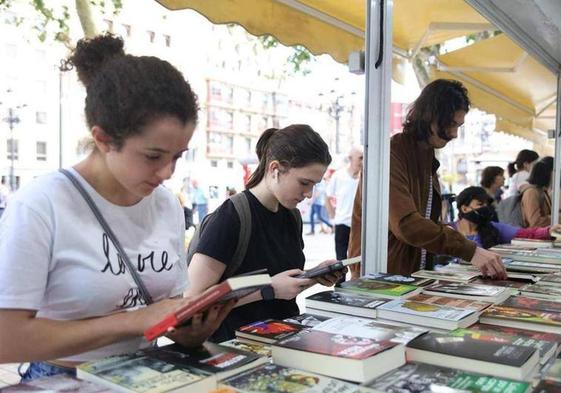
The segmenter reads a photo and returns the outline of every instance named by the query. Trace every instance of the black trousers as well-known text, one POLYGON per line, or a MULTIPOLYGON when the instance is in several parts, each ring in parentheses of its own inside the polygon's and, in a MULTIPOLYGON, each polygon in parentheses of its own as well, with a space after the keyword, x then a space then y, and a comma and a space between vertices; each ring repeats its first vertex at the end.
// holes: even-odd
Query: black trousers
MULTIPOLYGON (((346 225, 342 224, 337 224, 339 225, 335 225, 335 242, 336 260, 342 260, 347 258, 347 254, 349 242, 350 234, 350 227, 346 225)), ((338 282, 338 284, 345 281, 345 277, 342 277, 338 282)))

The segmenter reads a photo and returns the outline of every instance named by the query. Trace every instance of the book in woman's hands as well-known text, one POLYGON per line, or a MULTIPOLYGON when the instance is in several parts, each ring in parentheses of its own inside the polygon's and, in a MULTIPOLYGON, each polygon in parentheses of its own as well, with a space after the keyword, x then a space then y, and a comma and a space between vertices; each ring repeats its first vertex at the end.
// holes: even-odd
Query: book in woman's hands
POLYGON ((271 284, 271 277, 267 274, 255 274, 253 275, 242 275, 230 278, 212 287, 189 303, 170 314, 153 326, 147 329, 144 333, 145 338, 150 341, 156 338, 172 331, 176 328, 189 322, 195 314, 203 312, 218 303, 234 299, 239 299, 259 290, 264 287, 271 284))

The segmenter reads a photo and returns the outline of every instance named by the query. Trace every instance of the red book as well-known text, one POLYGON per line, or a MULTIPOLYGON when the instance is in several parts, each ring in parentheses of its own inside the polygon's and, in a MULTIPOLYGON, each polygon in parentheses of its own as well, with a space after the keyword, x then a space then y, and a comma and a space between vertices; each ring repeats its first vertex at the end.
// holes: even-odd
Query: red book
POLYGON ((153 340, 172 331, 176 328, 187 323, 195 314, 205 311, 215 304, 233 299, 239 299, 259 290, 264 287, 271 284, 271 277, 267 274, 254 274, 256 275, 239 276, 230 278, 212 287, 212 290, 200 296, 193 302, 188 304, 169 315, 153 326, 144 331, 144 335, 148 341, 153 340))

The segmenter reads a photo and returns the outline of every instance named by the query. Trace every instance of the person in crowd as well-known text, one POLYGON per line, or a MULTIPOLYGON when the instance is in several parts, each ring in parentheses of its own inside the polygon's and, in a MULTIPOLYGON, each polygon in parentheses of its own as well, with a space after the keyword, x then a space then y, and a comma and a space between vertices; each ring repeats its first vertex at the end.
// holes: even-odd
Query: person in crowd
POLYGON ((191 185, 191 198, 193 205, 193 209, 197 212, 198 220, 199 225, 208 213, 208 198, 206 194, 199 184, 198 180, 192 178, 191 185))
POLYGON ((341 260, 346 259, 349 241, 353 203, 353 201, 357 190, 359 175, 362 169, 363 161, 363 151, 362 146, 354 146, 350 151, 348 157, 349 162, 345 167, 338 170, 332 175, 327 188, 326 208, 334 226, 336 259, 341 260))
POLYGON ((553 164, 553 157, 546 156, 534 163, 528 180, 528 184, 522 186, 520 191, 521 195, 520 205, 522 213, 523 221, 525 227, 545 226, 551 224, 551 210, 552 202, 550 192, 550 186, 552 182, 553 164))
POLYGON ((514 196, 520 192, 522 186, 528 184, 527 180, 529 176, 533 164, 539 157, 538 153, 532 150, 523 149, 519 152, 514 162, 509 163, 508 167, 509 179, 509 187, 504 197, 514 196))
POLYGON ((561 225, 537 227, 523 228, 507 224, 492 221, 494 211, 490 205, 493 200, 485 189, 481 187, 472 186, 465 189, 457 196, 456 201, 459 213, 459 220, 450 225, 462 234, 467 238, 473 241, 480 247, 487 249, 500 244, 510 243, 513 238, 525 238, 545 240, 551 240, 551 232, 561 230, 561 225))
MULTIPOLYGON (((294 277, 302 273, 305 260, 303 245, 301 220, 297 220, 295 208, 299 202, 312 196, 314 185, 320 182, 331 160, 327 145, 318 133, 307 125, 291 125, 281 129, 268 129, 261 135, 256 147, 259 164, 247 183, 244 193, 249 205, 252 223, 250 240, 244 258, 233 274, 237 275, 265 268, 272 277, 272 285, 239 300, 234 310, 229 314, 212 338, 218 342, 234 337, 235 330, 243 325, 268 318, 281 319, 300 314, 295 299, 300 292, 318 282, 324 285, 333 285, 343 274, 338 273, 315 279, 306 279, 294 277)), ((201 233, 196 249, 188 268, 190 286, 188 293, 199 293, 222 279, 227 268, 232 262, 239 238, 241 220, 231 200, 226 200, 214 213, 216 219, 210 220, 201 233)), ((336 262, 325 260, 324 265, 336 262)))
MULTIPOLYGON (((435 156, 435 149, 443 148, 456 137, 470 106, 467 90, 459 81, 439 79, 427 85, 412 105, 405 120, 403 132, 392 137, 390 144, 389 234, 387 271, 396 274, 409 274, 420 269, 431 268, 434 255, 447 255, 469 261, 485 275, 500 278, 506 278, 506 272, 499 255, 478 246, 450 227, 440 222, 441 208, 440 186, 436 172, 440 164, 435 156)), ((352 230, 349 257, 360 255, 361 220, 362 212, 362 187, 360 186, 354 201, 352 230)))
POLYGON ((327 233, 327 230, 323 229, 323 223, 329 228, 332 226, 328 219, 325 215, 326 209, 325 210, 326 196, 326 182, 324 179, 314 186, 313 194, 311 199, 310 220, 310 231, 307 235, 315 235, 315 223, 316 217, 319 219, 321 228, 320 232, 327 233))
MULTIPOLYGON (((182 295, 187 286, 184 240, 185 225, 180 205, 176 197, 160 184, 171 176, 177 160, 187 148, 196 125, 198 108, 196 96, 180 72, 168 63, 155 57, 133 56, 124 53, 122 40, 109 34, 89 39, 80 40, 68 60, 87 89, 85 112, 92 139, 92 150, 86 158, 68 170, 90 195, 131 260, 148 292, 141 291, 91 209, 70 179, 60 172, 38 178, 17 193, 5 211, 0 223, 0 363, 31 362, 22 381, 55 374, 75 374, 75 364, 111 355, 133 352, 150 345, 143 337, 143 332, 177 309, 199 299, 184 299, 182 295)), ((180 328, 169 337, 185 346, 198 346, 217 328, 233 304, 213 307, 205 316, 197 314, 189 327, 180 328)))
POLYGON ((492 204, 493 204, 496 209, 497 204, 501 201, 502 194, 503 192, 502 188, 505 182, 504 169, 500 167, 496 166, 489 166, 484 168, 482 172, 480 184, 486 190, 488 194, 493 200, 492 204))

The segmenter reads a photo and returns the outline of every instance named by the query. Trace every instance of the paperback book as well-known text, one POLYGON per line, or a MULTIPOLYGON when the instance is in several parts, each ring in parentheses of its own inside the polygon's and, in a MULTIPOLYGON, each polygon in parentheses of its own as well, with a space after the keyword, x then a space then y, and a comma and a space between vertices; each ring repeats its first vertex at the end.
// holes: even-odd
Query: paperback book
POLYGON ((382 393, 462 393, 470 392, 486 393, 528 393, 531 389, 530 383, 462 371, 462 370, 414 362, 410 362, 375 379, 368 383, 361 385, 361 392, 382 393))
POLYGON ((291 367, 356 382, 362 382, 382 374, 405 363, 404 346, 387 340, 377 340, 331 333, 315 330, 308 330, 280 341, 272 345, 272 354, 274 363, 282 366, 291 367))
POLYGON ((476 311, 477 313, 482 311, 491 305, 491 303, 474 300, 462 299, 448 297, 423 293, 422 294, 416 295, 407 299, 408 301, 424 303, 429 304, 434 304, 444 306, 476 311))
POLYGON ((330 318, 324 317, 310 312, 311 313, 305 313, 284 319, 283 321, 291 323, 298 324, 302 325, 306 327, 312 327, 330 318))
POLYGON ((237 338, 243 341, 249 340, 255 342, 270 344, 299 332, 304 329, 306 329, 306 327, 300 324, 296 324, 279 320, 274 320, 270 319, 265 321, 259 321, 240 327, 235 333, 237 338))
POLYGON ((316 309, 346 314, 374 318, 376 317, 376 308, 380 305, 386 303, 389 299, 377 299, 370 296, 363 296, 356 294, 342 292, 328 291, 324 291, 311 295, 305 299, 306 309, 313 313, 316 309))
POLYGON ((471 281, 480 276, 480 273, 477 271, 444 269, 439 270, 420 270, 413 273, 412 274, 413 277, 419 277, 454 282, 459 282, 466 283, 471 281))
POLYGON ((540 299, 553 300, 561 300, 561 286, 557 286, 545 285, 540 282, 528 285, 520 289, 521 295, 540 299))
POLYGON ((452 330, 461 327, 466 327, 476 322, 478 317, 478 313, 472 310, 467 310, 434 304, 423 303, 410 301, 406 299, 397 299, 383 305, 378 308, 378 317, 394 321, 405 322, 423 326, 432 327, 441 329, 452 330))
POLYGON ((511 291, 501 286, 484 285, 475 283, 439 282, 423 289, 423 293, 435 295, 446 296, 461 299, 466 299, 484 302, 497 303, 504 301, 511 295, 511 291))
POLYGON ((366 279, 385 282, 401 284, 412 285, 420 287, 428 285, 434 282, 434 279, 409 276, 387 273, 369 273, 362 277, 366 279))
POLYGON ((539 352, 533 348, 524 347, 497 342, 477 340, 468 335, 460 337, 448 334, 428 333, 413 340, 407 344, 407 360, 431 364, 439 366, 456 368, 471 372, 482 373, 491 372, 498 377, 519 380, 528 380, 532 378, 539 364, 539 352))
POLYGON ((79 393, 108 393, 113 391, 98 384, 78 379, 67 375, 60 374, 46 377, 37 378, 27 382, 0 388, 0 393, 14 393, 35 392, 52 393, 56 392, 79 393))
POLYGON ((271 357, 271 346, 263 343, 251 342, 244 342, 237 339, 232 339, 227 341, 220 343, 221 346, 233 348, 243 351, 256 354, 256 355, 260 356, 271 357))
POLYGON ((420 288, 412 285, 400 284, 377 281, 363 278, 359 278, 354 280, 343 282, 340 286, 335 288, 336 291, 341 292, 346 292, 357 293, 363 295, 385 298, 394 298, 411 296, 420 292, 420 288))
POLYGON ((511 327, 561 334, 561 314, 523 308, 509 307, 500 305, 496 305, 489 308, 480 316, 480 323, 492 324, 511 327))
POLYGON ((373 320, 348 316, 342 316, 336 318, 330 319, 314 327, 313 330, 317 330, 329 333, 373 339, 379 341, 388 340, 395 343, 404 344, 429 331, 427 329, 411 326, 406 327, 383 324, 373 320))
POLYGON ((560 286, 561 286, 561 274, 557 273, 551 273, 553 274, 549 274, 541 276, 538 282, 543 285, 560 286))
POLYGON ((223 381, 220 386, 227 388, 232 389, 236 392, 268 392, 276 393, 295 392, 318 393, 358 393, 359 386, 346 382, 325 376, 315 374, 305 371, 273 364, 268 364, 233 376, 223 381))
MULTIPOLYGON (((510 335, 527 337, 536 340, 540 340, 547 341, 557 344, 561 342, 561 334, 550 333, 518 328, 503 326, 479 323, 477 323, 469 327, 469 329, 474 330, 479 330, 494 331, 498 333, 506 334, 510 335)), ((558 346, 556 354, 561 350, 561 347, 558 346)))
POLYGON ((561 313, 561 302, 548 300, 544 300, 531 297, 523 296, 512 296, 500 304, 503 306, 530 309, 538 310, 555 313, 561 313))

